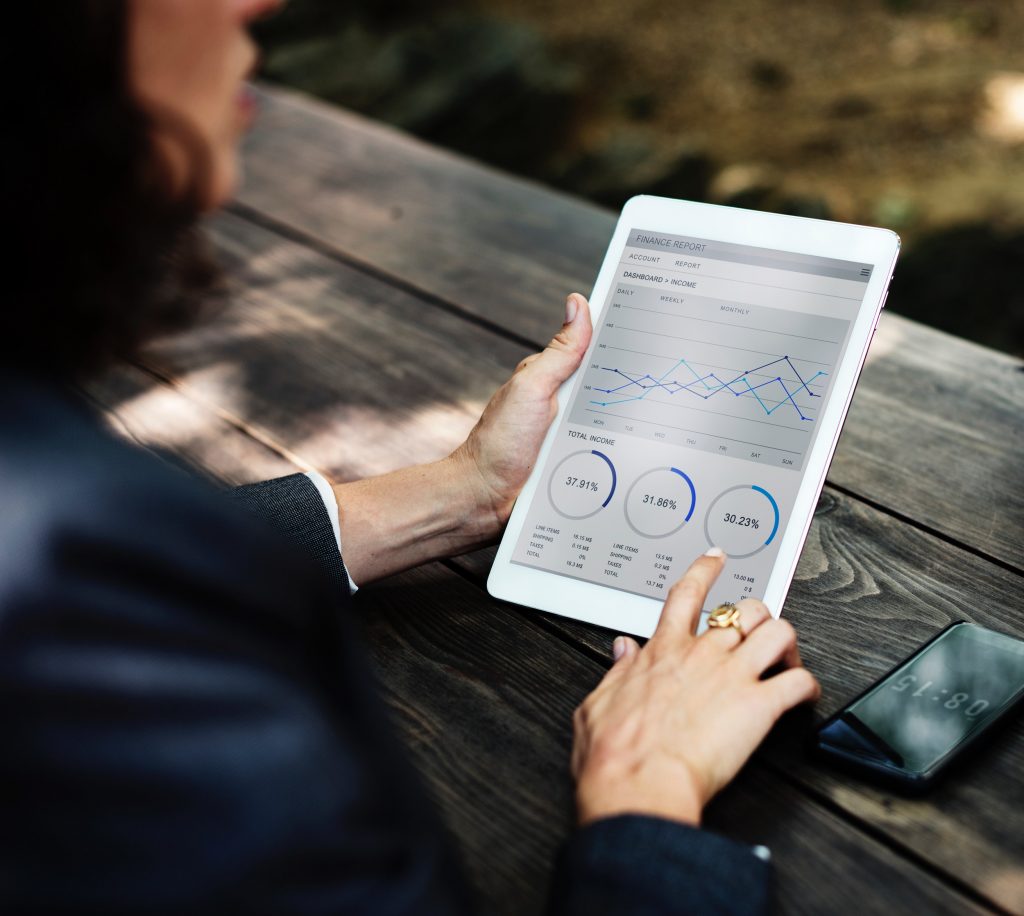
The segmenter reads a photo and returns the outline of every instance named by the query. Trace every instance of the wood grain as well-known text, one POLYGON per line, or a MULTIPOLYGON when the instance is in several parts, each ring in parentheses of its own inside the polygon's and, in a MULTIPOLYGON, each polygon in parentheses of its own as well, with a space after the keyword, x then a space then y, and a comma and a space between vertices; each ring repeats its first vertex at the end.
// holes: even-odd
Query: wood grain
MULTIPOLYGON (((599 679, 604 669, 514 613, 497 605, 451 571, 435 564, 367 589, 357 603, 383 688, 405 739, 461 843, 469 874, 479 898, 495 912, 514 914, 540 912, 554 854, 570 828, 572 801, 567 769, 573 708, 599 679)), ((859 912, 890 915, 912 905, 923 912, 971 912, 976 907, 880 844, 805 798, 756 763, 708 809, 707 826, 741 840, 768 845, 777 866, 780 909, 786 913, 846 912, 849 900, 857 898, 859 912)))
MULTIPOLYGON (((826 491, 822 498, 783 613, 799 630, 803 660, 823 686, 818 716, 831 714, 949 622, 965 619, 1008 632, 1024 633, 1019 577, 839 493, 826 491)), ((811 792, 815 792, 933 866, 979 889, 990 899, 1014 912, 1024 911, 1024 795, 1024 716, 1019 716, 984 750, 924 800, 907 800, 833 772, 804 758, 807 721, 782 731, 763 751, 763 756, 811 792)), ((608 659, 614 633, 554 616, 542 615, 545 628, 588 650, 592 657, 608 659)), ((481 584, 491 566, 493 549, 454 560, 454 564, 481 584)))
MULTIPOLYGON (((541 345, 551 334, 564 293, 574 289, 589 291, 615 222, 611 213, 433 148, 389 128, 288 92, 264 92, 265 116, 247 144, 248 179, 241 203, 259 217, 313 239, 344 257, 541 345)), ((1024 568, 1024 378, 1021 361, 981 348, 890 314, 882 322, 829 478, 835 484, 1016 568, 1024 568)))
POLYGON ((239 292, 234 306, 190 332, 154 345, 146 361, 160 374, 173 378, 181 392, 271 442, 299 463, 315 467, 337 480, 354 479, 441 457, 463 440, 504 372, 498 367, 517 363, 528 351, 444 311, 426 306, 414 297, 233 216, 225 214, 212 227, 220 255, 239 292))
POLYGON ((261 121, 245 142, 246 180, 238 201, 279 222, 313 235, 354 259, 441 297, 485 319, 500 321, 514 317, 516 333, 539 342, 552 334, 551 308, 556 318, 570 279, 583 291, 588 291, 608 242, 613 221, 608 211, 532 183, 511 179, 497 171, 411 139, 408 135, 299 95, 276 90, 261 93, 261 121))
POLYGON ((94 405, 103 412, 109 426, 134 444, 145 448, 191 472, 225 485, 235 485, 289 474, 302 469, 268 444, 255 438, 240 424, 234 423, 210 408, 186 397, 172 386, 137 367, 121 363, 104 376, 90 382, 85 392, 94 405))
MULTIPOLYGON (((456 404, 466 389, 486 395, 521 355, 521 349, 442 311, 422 306, 416 298, 230 215, 217 222, 216 233, 244 295, 238 305, 201 331, 158 348, 159 369, 181 379, 180 390, 225 405, 248 428, 279 443, 279 448, 340 477, 371 473, 424 457, 443 454, 460 440, 472 419, 472 410, 454 412, 447 423, 437 421, 437 405, 456 404), (385 419, 366 423, 357 407, 368 402, 385 419), (401 372, 381 373, 373 365, 402 366, 401 372), (420 423, 416 410, 427 410, 429 421, 420 423)), ((827 711, 869 682, 945 622, 978 608, 981 622, 1023 627, 1024 617, 998 620, 986 608, 1014 611, 1019 578, 832 490, 822 500, 786 612, 804 634, 806 658, 825 685, 827 711)), ((964 780, 930 803, 907 807, 886 796, 822 777, 817 769, 800 765, 796 771, 803 782, 923 858, 969 882, 990 883, 1024 858, 1017 820, 1005 818, 1005 801, 1024 808, 1018 775, 1024 763, 1024 736, 1018 728, 964 780)), ((560 633, 605 654, 611 635, 559 621, 560 633)), ((467 566, 483 576, 490 560, 477 555, 467 566)))
MULTIPOLYGON (((572 827, 572 788, 567 769, 571 711, 602 674, 602 666, 584 657, 515 612, 497 605, 464 579, 437 563, 362 591, 357 607, 380 682, 400 731, 455 837, 474 893, 489 912, 515 914, 541 912, 555 854, 572 827)), ((708 809, 708 827, 746 842, 768 844, 777 866, 780 910, 789 913, 839 912, 850 895, 872 887, 863 904, 864 913, 891 914, 893 901, 911 900, 935 913, 979 912, 976 905, 813 803, 755 763, 708 809)), ((229 479, 252 465, 285 474, 293 469, 263 445, 153 377, 127 366, 91 387, 95 401, 110 403, 112 424, 136 442, 173 450, 179 460, 211 477, 229 479), (206 436, 173 436, 162 421, 186 416, 193 428, 212 432, 220 423, 222 436, 235 441, 218 450, 206 436)))

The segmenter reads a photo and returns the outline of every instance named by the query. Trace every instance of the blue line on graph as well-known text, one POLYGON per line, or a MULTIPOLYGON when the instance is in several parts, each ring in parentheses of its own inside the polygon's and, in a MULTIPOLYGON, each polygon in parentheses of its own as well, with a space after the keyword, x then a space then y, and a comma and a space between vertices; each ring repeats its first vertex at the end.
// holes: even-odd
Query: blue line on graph
POLYGON ((819 377, 828 375, 823 371, 819 371, 805 381, 787 355, 745 371, 729 381, 723 381, 714 372, 701 376, 685 359, 681 359, 658 379, 648 374, 635 377, 616 368, 600 367, 603 371, 609 371, 625 379, 624 383, 614 388, 595 388, 591 390, 613 395, 635 386, 641 388, 643 393, 603 402, 592 399, 591 403, 600 406, 611 406, 644 399, 651 391, 660 388, 673 395, 681 391, 686 391, 705 400, 723 391, 728 391, 736 397, 751 394, 768 416, 784 404, 790 403, 802 421, 813 422, 813 418, 804 415, 793 396, 803 390, 812 398, 822 397, 810 390, 810 385, 819 377), (752 386, 748 376, 784 362, 796 377, 799 383, 792 392, 780 375, 752 386), (785 396, 770 408, 758 393, 759 389, 778 384, 785 396), (694 376, 693 380, 685 384, 674 379, 666 383, 665 378, 683 366, 694 376), (731 387, 741 383, 746 387, 738 390, 731 387), (703 391, 694 387, 698 385, 703 385, 703 391))
POLYGON ((609 494, 602 504, 602 508, 607 507, 613 496, 616 488, 617 476, 615 468, 610 459, 604 454, 597 450, 592 450, 592 454, 602 459, 607 463, 612 475, 612 482, 609 494))

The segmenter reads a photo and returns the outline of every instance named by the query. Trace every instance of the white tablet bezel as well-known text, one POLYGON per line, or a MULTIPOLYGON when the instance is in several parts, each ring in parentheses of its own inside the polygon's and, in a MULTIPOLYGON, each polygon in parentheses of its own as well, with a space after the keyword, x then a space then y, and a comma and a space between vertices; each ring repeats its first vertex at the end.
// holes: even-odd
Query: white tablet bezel
MULTIPOLYGON (((776 616, 780 615, 852 397, 885 297, 900 245, 899 237, 890 230, 640 195, 629 200, 621 213, 590 297, 591 318, 595 326, 616 272, 630 229, 640 229, 869 264, 874 267, 844 355, 835 372, 832 397, 819 420, 821 430, 806 458, 800 486, 762 599, 776 616)), ((535 468, 515 505, 488 578, 487 589, 494 597, 627 633, 648 637, 654 631, 664 602, 510 562, 554 441, 555 433, 570 396, 575 375, 559 389, 557 414, 543 443, 535 468)), ((592 358, 589 350, 582 365, 592 358)))

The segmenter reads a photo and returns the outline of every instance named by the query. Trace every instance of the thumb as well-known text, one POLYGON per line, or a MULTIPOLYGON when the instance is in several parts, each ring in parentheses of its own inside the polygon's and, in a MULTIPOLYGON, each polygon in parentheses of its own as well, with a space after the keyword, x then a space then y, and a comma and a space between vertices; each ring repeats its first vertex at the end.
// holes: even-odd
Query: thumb
POLYGON ((570 376, 579 366, 590 342, 592 331, 589 305, 585 297, 577 293, 573 293, 566 300, 566 320, 562 327, 546 347, 530 364, 529 369, 538 377, 542 377, 552 392, 570 376))
MULTIPOLYGON (((628 672, 641 650, 635 639, 620 634, 613 642, 612 651, 614 661, 611 667, 604 674, 599 685, 591 695, 593 697, 605 689, 614 689, 614 685, 628 672)), ((573 746, 571 769, 574 777, 578 779, 588 751, 588 728, 583 724, 585 720, 574 716, 575 739, 573 746)), ((585 710, 586 702, 579 709, 585 710)))
POLYGON ((627 666, 636 657, 640 650, 639 644, 631 637, 620 635, 613 641, 613 649, 614 667, 627 666))
POLYGON ((631 637, 620 635, 614 639, 612 646, 613 663, 601 679, 601 686, 606 686, 614 684, 629 671, 633 663, 641 651, 638 643, 631 637))

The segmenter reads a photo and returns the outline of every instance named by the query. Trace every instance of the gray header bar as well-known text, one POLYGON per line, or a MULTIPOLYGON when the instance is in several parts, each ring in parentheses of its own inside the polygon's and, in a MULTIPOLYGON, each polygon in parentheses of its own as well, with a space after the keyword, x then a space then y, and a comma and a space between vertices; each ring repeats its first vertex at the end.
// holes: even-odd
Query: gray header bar
POLYGON ((872 266, 867 264, 703 239, 637 229, 632 229, 628 238, 627 246, 683 256, 703 257, 761 267, 785 270, 801 273, 867 283, 871 276, 872 266))

